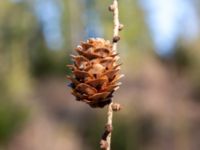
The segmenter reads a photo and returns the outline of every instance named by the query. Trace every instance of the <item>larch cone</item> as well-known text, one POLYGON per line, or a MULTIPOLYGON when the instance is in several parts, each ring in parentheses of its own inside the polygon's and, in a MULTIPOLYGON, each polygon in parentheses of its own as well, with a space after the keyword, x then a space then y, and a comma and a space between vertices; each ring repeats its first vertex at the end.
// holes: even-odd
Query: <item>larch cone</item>
POLYGON ((120 64, 117 63, 119 56, 112 49, 112 45, 110 41, 99 38, 91 38, 84 42, 83 42, 75 48, 78 54, 76 55, 71 55, 72 60, 74 64, 68 66, 72 71, 72 75, 67 77, 71 81, 70 86, 72 89, 72 93, 78 101, 82 101, 88 104, 92 107, 103 107, 111 103, 114 91, 118 89, 120 84, 119 80, 122 76, 120 73, 120 64))

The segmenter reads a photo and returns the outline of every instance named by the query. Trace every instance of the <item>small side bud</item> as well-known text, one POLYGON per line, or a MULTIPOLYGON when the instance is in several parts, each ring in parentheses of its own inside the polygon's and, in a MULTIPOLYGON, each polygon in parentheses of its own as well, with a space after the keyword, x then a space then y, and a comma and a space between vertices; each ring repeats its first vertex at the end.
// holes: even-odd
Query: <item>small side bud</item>
POLYGON ((113 43, 115 43, 119 41, 120 40, 120 36, 116 36, 114 37, 113 38, 113 43))
POLYGON ((124 27, 123 23, 122 25, 121 23, 119 26, 119 31, 122 31, 124 27))
POLYGON ((112 12, 114 11, 115 7, 112 3, 108 8, 109 11, 112 12))
POLYGON ((106 150, 108 146, 108 145, 107 141, 103 140, 101 140, 100 143, 100 148, 104 150, 106 150))
POLYGON ((111 133, 113 129, 112 125, 108 124, 105 126, 106 131, 110 133, 110 131, 111 133))
POLYGON ((120 111, 121 109, 121 105, 117 103, 113 103, 112 106, 112 110, 116 112, 116 111, 120 111))

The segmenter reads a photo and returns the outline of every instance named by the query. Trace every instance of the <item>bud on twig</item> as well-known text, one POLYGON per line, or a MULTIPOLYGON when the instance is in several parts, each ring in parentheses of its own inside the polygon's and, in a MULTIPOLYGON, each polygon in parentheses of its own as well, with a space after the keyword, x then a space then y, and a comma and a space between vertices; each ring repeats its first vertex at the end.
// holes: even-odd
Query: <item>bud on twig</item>
POLYGON ((119 41, 120 40, 120 36, 116 36, 114 37, 113 38, 113 43, 115 43, 119 41))
POLYGON ((115 7, 112 3, 108 8, 109 11, 113 12, 115 8, 115 7))
POLYGON ((121 109, 121 105, 117 103, 113 103, 112 106, 112 110, 116 112, 116 111, 120 111, 121 109))
POLYGON ((103 140, 101 140, 100 143, 100 148, 104 150, 106 150, 108 146, 108 145, 107 141, 103 140))
POLYGON ((105 127, 106 131, 110 133, 111 131, 112 133, 113 128, 111 124, 107 124, 105 127))
POLYGON ((119 24, 119 31, 121 31, 124 27, 124 25, 123 24, 119 24))

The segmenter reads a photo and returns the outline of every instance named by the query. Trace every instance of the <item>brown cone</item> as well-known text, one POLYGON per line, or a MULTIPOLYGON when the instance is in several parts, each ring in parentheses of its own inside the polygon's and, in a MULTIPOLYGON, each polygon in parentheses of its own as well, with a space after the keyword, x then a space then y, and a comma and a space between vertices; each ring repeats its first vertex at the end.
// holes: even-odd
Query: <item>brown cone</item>
POLYGON ((72 71, 72 76, 68 76, 68 78, 71 82, 70 86, 72 89, 72 93, 78 101, 84 101, 92 107, 103 107, 108 104, 111 103, 114 90, 117 90, 120 84, 118 82, 122 75, 119 74, 120 67, 121 66, 117 64, 118 54, 112 51, 112 45, 110 42, 100 38, 92 38, 82 43, 75 49, 79 55, 74 56, 74 55, 71 56, 74 63, 73 65, 67 65, 72 71))

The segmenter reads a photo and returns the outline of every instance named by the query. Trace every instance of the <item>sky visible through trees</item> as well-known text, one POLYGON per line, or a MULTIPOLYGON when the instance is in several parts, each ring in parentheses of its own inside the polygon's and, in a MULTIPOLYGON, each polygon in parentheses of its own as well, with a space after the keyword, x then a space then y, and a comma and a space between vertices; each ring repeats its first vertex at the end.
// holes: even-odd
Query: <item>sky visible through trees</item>
MULTIPOLYGON (((177 42, 180 37, 190 40, 196 38, 199 33, 199 26, 197 9, 195 5, 194 1, 188 0, 138 0, 138 2, 145 12, 145 16, 148 27, 155 46, 155 50, 159 55, 164 57, 172 55, 177 42)), ((59 0, 34 0, 33 3, 34 12, 37 18, 41 25, 44 37, 47 44, 50 49, 61 49, 64 41, 62 33, 61 18, 63 11, 62 2, 59 0)), ((92 0, 85 0, 81 2, 85 8, 85 12, 81 14, 83 18, 85 31, 85 38, 92 37, 102 37, 103 27, 101 27, 101 20, 98 13, 94 7, 96 2, 92 0)), ((24 0, 11 0, 14 2, 20 2, 24 0)), ((134 23, 134 19, 129 20, 134 23)), ((133 9, 129 11, 134 11, 133 9)))

